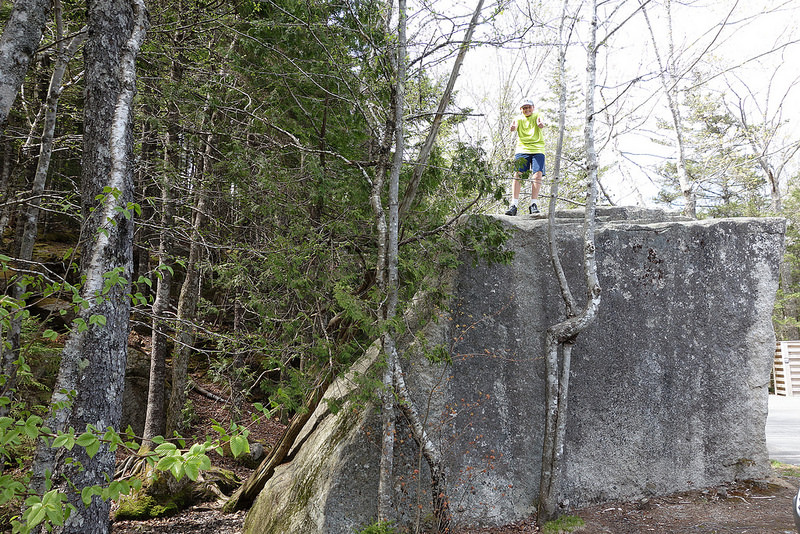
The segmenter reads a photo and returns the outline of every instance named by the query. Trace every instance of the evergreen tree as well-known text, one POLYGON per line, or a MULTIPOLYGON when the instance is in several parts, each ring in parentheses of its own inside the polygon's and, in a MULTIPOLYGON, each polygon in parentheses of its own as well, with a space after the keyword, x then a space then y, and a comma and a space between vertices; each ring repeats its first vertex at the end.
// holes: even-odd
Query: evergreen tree
MULTIPOLYGON (((715 96, 701 88, 691 92, 686 99, 687 110, 682 127, 684 131, 687 150, 686 169, 691 181, 694 185, 699 216, 755 216, 763 213, 770 203, 765 190, 766 179, 761 168, 748 153, 749 147, 745 133, 739 126, 738 122, 715 96)), ((671 206, 682 197, 674 162, 668 162, 658 167, 657 171, 662 179, 662 188, 657 198, 658 202, 671 206)), ((659 128, 672 128, 668 124, 661 122, 659 128)))

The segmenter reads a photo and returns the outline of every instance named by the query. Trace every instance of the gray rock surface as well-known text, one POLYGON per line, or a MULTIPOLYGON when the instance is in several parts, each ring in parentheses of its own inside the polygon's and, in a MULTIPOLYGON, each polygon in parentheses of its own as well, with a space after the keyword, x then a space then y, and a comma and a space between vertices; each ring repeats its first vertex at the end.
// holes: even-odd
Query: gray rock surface
POLYGON ((149 355, 138 350, 129 349, 126 363, 125 384, 123 395, 122 412, 120 428, 123 433, 130 425, 135 435, 141 436, 143 432, 147 408, 150 368, 150 359, 149 355))
MULTIPOLYGON (((566 481, 560 493, 560 502, 572 507, 603 500, 632 499, 762 476, 768 471, 765 431, 767 392, 774 341, 771 318, 786 223, 781 219, 730 219, 690 221, 652 210, 614 208, 598 212, 597 257, 603 299, 597 320, 578 340, 573 352, 566 452, 566 481)), ((532 514, 538 489, 543 421, 544 332, 561 318, 562 304, 549 261, 545 218, 498 217, 515 232, 509 246, 516 254, 511 265, 478 265, 466 260, 452 276, 450 311, 437 313, 420 306, 417 320, 429 346, 444 345, 452 358, 452 365, 432 364, 420 352, 419 341, 407 343, 406 378, 428 420, 428 430, 446 457, 451 507, 457 526, 504 524, 532 514)), ((324 402, 307 426, 303 442, 267 484, 248 515, 244 532, 275 533, 348 533, 375 520, 380 424, 376 410, 347 404, 334 415, 324 402)), ((423 505, 419 520, 424 523, 429 516, 427 469, 405 427, 399 426, 395 468, 398 523, 408 525, 417 520, 418 503, 423 505)), ((560 252, 574 294, 580 299, 584 291, 581 261, 581 213, 560 212, 557 231, 560 252)), ((345 398, 354 381, 343 378, 328 394, 345 398)), ((378 353, 374 349, 361 365, 361 376, 378 353)))

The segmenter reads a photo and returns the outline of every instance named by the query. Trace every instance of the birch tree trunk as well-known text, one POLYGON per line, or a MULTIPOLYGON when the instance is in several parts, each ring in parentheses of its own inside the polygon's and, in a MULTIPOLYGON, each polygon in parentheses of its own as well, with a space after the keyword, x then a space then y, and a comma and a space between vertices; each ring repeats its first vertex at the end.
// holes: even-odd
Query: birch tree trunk
MULTIPOLYGON (((567 411, 572 347, 576 338, 593 321, 599 307, 601 290, 597 276, 595 242, 595 208, 597 196, 597 156, 594 141, 594 123, 595 119, 594 98, 596 81, 597 27, 597 0, 594 0, 591 20, 590 39, 587 49, 586 121, 584 131, 588 178, 583 239, 583 259, 586 288, 586 305, 577 316, 569 317, 548 329, 546 336, 545 432, 544 437, 538 506, 537 521, 540 525, 559 516, 557 499, 563 477, 562 462, 568 410, 567 411), (561 352, 561 360, 559 368, 559 348, 561 352)), ((568 295, 569 291, 562 288, 562 295, 568 295)), ((559 282, 566 283, 561 277, 559 282)))
POLYGON ((378 497, 378 519, 384 521, 392 519, 393 464, 395 433, 395 417, 394 405, 396 396, 401 399, 401 406, 410 423, 414 437, 431 471, 434 515, 437 520, 437 532, 448 532, 451 524, 447 486, 440 450, 428 437, 414 401, 408 393, 402 375, 402 367, 397 355, 396 342, 390 324, 398 312, 399 290, 398 266, 400 217, 411 208, 421 178, 433 147, 463 61, 467 51, 483 5, 483 0, 479 0, 454 63, 446 88, 442 95, 430 130, 414 163, 414 171, 401 199, 399 193, 399 182, 404 159, 405 142, 404 138, 405 82, 407 69, 406 0, 398 0, 398 35, 396 55, 390 55, 396 77, 394 87, 393 125, 394 129, 394 155, 388 183, 388 224, 381 202, 382 179, 377 175, 373 187, 372 202, 379 234, 379 258, 377 279, 386 293, 382 316, 386 329, 382 338, 385 360, 382 401, 382 445, 378 497))
MULTIPOLYGON (((684 214, 689 217, 696 218, 696 196, 686 170, 686 156, 685 143, 682 130, 682 124, 679 104, 677 98, 677 79, 673 72, 675 68, 674 63, 665 64, 659 52, 656 39, 646 9, 642 6, 642 11, 645 17, 651 37, 655 54, 658 62, 663 90, 668 101, 668 105, 673 123, 678 151, 677 166, 677 176, 684 199, 684 214)), ((671 0, 666 0, 665 5, 667 12, 667 20, 669 45, 668 52, 668 59, 674 62, 674 50, 673 31, 671 11, 671 0)))
POLYGON ((142 444, 142 450, 151 450, 154 438, 165 433, 166 416, 165 407, 166 357, 167 353, 167 322, 165 315, 169 308, 173 274, 172 249, 173 201, 171 193, 171 179, 166 175, 162 184, 161 211, 161 228, 159 244, 159 264, 157 270, 157 287, 152 309, 153 316, 152 323, 150 371, 146 412, 142 444))
POLYGON ((29 66, 41 39, 44 28, 50 14, 50 0, 16 0, 9 19, 0 38, 0 132, 4 131, 10 110, 20 89, 29 66))
POLYGON ((386 330, 383 335, 383 346, 385 358, 385 368, 383 378, 382 405, 382 443, 378 497, 378 520, 387 521, 393 519, 393 465, 395 434, 395 391, 394 387, 397 353, 391 323, 397 312, 399 283, 398 274, 399 179, 403 164, 404 138, 405 81, 407 68, 406 49, 406 0, 398 0, 398 37, 396 55, 391 55, 396 76, 394 88, 395 95, 394 118, 394 155, 389 177, 388 192, 388 225, 386 229, 386 249, 385 264, 377 266, 387 274, 381 277, 386 297, 382 318, 386 330))
POLYGON ((428 158, 437 138, 444 115, 451 98, 454 87, 466 54, 472 41, 472 36, 478 23, 478 19, 485 0, 479 0, 473 14, 458 52, 447 84, 441 97, 431 126, 416 161, 412 177, 404 192, 400 209, 401 216, 407 213, 413 203, 423 173, 427 165, 428 158))
MULTIPOLYGON (((182 431, 182 413, 186 400, 186 390, 188 383, 188 360, 194 341, 194 335, 191 324, 195 318, 200 294, 200 279, 199 264, 202 254, 201 242, 202 238, 201 231, 205 218, 207 194, 203 175, 210 172, 210 156, 214 138, 212 133, 207 136, 200 177, 196 184, 196 197, 189 255, 186 266, 186 274, 179 296, 175 329, 176 343, 172 365, 172 381, 171 392, 167 411, 166 430, 167 438, 182 431)), ((211 124, 214 120, 212 115, 211 124)))
MULTIPOLYGON (((76 325, 65 346, 52 400, 53 406, 59 406, 46 424, 54 432, 72 427, 82 432, 91 426, 98 429, 119 428, 129 329, 130 301, 128 296, 132 266, 132 247, 133 241, 132 102, 135 91, 135 61, 146 31, 146 10, 142 0, 91 0, 88 4, 88 39, 85 52, 86 82, 82 196, 87 223, 98 230, 83 247, 82 271, 86 277, 82 292, 84 307, 79 316, 86 326, 76 325)), ((54 487, 61 488, 77 510, 58 531, 66 533, 108 533, 110 503, 95 497, 87 508, 80 499, 80 488, 105 483, 114 474, 115 454, 104 444, 91 459, 80 446, 68 451, 40 444, 37 450, 32 488, 41 493, 45 488, 46 472, 51 472, 54 487), (74 462, 64 462, 67 456, 75 458, 83 468, 78 469, 74 462)))
MULTIPOLYGON (((168 172, 164 173, 161 185, 161 211, 159 243, 159 265, 157 269, 157 282, 156 293, 152 308, 153 315, 151 341, 151 356, 147 408, 143 433, 142 450, 149 450, 153 444, 153 437, 166 434, 166 422, 167 418, 165 402, 167 341, 166 331, 168 322, 165 317, 170 305, 170 299, 173 277, 173 241, 172 234, 175 206, 172 194, 173 180, 172 175, 180 171, 178 115, 172 111, 168 127, 164 160, 168 172)), ((181 80, 182 71, 176 59, 172 61, 170 73, 172 81, 178 84, 181 80)))
POLYGON ((550 195, 553 200, 549 203, 548 218, 548 243, 550 251, 551 262, 557 278, 565 307, 566 317, 574 317, 576 313, 576 306, 574 298, 569 288, 560 258, 555 237, 555 216, 561 176, 561 161, 563 152, 564 136, 566 125, 567 101, 566 72, 566 56, 569 44, 565 33, 571 34, 571 27, 568 33, 566 29, 569 0, 563 0, 559 33, 558 66, 557 70, 559 93, 559 121, 556 145, 556 151, 554 157, 551 191, 550 195))

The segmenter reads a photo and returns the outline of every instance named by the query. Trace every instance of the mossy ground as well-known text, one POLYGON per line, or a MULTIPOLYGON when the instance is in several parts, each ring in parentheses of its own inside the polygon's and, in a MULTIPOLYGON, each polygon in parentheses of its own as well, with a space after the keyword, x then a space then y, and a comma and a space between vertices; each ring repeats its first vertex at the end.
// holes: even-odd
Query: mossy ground
POLYGON ((120 500, 118 509, 115 514, 115 520, 143 520, 174 515, 179 511, 178 505, 174 502, 160 502, 152 496, 141 491, 120 500))
POLYGON ((564 534, 573 532, 579 529, 585 525, 584 521, 580 517, 574 516, 563 516, 556 520, 548 522, 542 527, 541 534, 564 534))
POLYGON ((181 481, 174 480, 170 475, 163 473, 157 473, 149 478, 143 485, 142 489, 127 497, 122 498, 114 514, 115 521, 134 520, 144 520, 174 515, 193 504, 216 499, 218 495, 208 487, 216 486, 217 490, 227 494, 234 490, 241 482, 233 472, 215 467, 203 474, 201 478, 194 482, 184 477, 181 481))

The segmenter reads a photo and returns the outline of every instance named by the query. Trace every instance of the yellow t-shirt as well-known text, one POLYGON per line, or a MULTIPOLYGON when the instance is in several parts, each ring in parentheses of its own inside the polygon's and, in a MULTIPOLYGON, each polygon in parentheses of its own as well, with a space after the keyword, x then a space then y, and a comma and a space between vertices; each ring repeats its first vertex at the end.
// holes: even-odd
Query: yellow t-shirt
POLYGON ((528 118, 523 115, 519 115, 516 120, 517 129, 516 130, 518 137, 515 153, 535 154, 540 153, 544 153, 545 144, 542 129, 538 127, 537 123, 540 116, 540 112, 533 112, 528 118))

